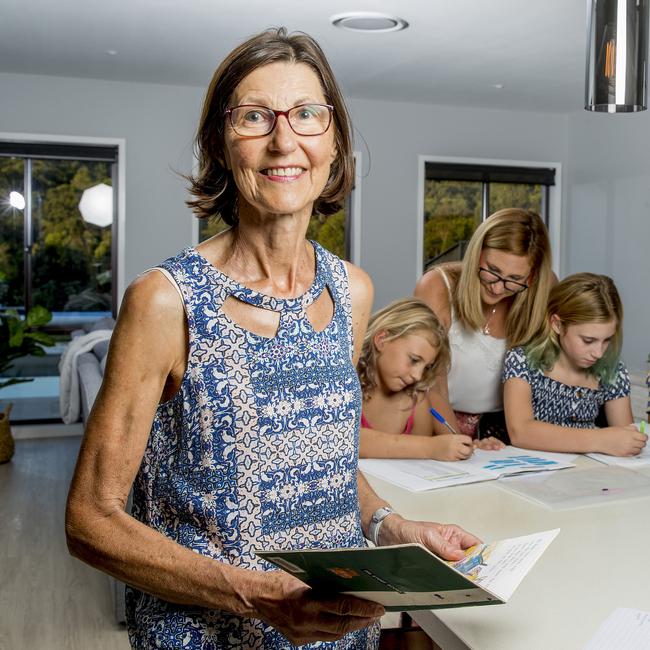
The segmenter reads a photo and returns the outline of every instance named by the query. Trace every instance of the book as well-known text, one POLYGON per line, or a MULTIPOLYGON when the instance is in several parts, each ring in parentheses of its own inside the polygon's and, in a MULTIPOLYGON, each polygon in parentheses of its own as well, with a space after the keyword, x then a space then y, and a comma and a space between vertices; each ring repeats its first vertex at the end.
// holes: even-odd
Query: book
POLYGON ((423 491, 463 484, 492 480, 517 474, 561 469, 574 467, 572 461, 577 455, 570 454, 534 451, 508 446, 497 451, 475 450, 471 457, 465 460, 450 462, 421 459, 359 459, 359 470, 411 491, 423 491))
POLYGON ((257 550, 256 554, 311 586, 318 593, 351 595, 382 604, 387 611, 403 611, 460 607, 464 606, 501 604, 507 602, 523 579, 558 533, 559 529, 477 545, 467 550, 463 559, 458 561, 445 561, 420 544, 409 544, 349 549, 257 550))

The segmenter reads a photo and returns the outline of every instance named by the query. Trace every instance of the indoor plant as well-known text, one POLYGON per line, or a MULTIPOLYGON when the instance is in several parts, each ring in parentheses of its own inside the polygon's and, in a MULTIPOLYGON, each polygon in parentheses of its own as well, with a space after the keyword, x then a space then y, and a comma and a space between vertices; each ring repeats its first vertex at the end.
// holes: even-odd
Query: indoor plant
MULTIPOLYGON (((44 307, 34 306, 28 312, 24 319, 14 310, 8 310, 0 314, 0 375, 10 367, 15 359, 27 355, 41 356, 45 355, 45 347, 54 345, 54 338, 39 329, 51 320, 52 314, 44 307)), ((12 405, 8 404, 0 416, 0 463, 9 461, 14 454, 14 443, 10 428, 9 417, 12 405)), ((32 378, 8 377, 0 379, 0 389, 13 384, 32 381, 32 378)))

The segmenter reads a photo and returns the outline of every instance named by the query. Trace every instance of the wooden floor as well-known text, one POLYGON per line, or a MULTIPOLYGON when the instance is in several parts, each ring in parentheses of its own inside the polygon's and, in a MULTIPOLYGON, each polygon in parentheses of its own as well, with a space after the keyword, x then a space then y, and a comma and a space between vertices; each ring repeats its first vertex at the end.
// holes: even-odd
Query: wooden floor
POLYGON ((67 492, 80 442, 80 437, 61 438, 18 440, 13 461, 0 465, 0 650, 128 650, 129 645, 125 629, 114 622, 107 577, 68 555, 64 535, 64 511, 67 492))

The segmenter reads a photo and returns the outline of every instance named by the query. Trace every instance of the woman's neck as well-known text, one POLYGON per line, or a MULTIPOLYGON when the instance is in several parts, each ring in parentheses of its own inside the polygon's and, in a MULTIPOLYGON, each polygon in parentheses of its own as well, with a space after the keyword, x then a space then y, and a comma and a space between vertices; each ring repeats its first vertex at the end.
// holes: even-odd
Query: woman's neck
POLYGON ((315 273, 315 255, 313 247, 305 241, 306 226, 304 217, 291 216, 287 217, 275 215, 275 218, 241 219, 238 225, 230 230, 220 243, 216 238, 213 258, 215 265, 227 275, 247 286, 269 295, 280 297, 294 297, 303 293, 311 286, 315 273))

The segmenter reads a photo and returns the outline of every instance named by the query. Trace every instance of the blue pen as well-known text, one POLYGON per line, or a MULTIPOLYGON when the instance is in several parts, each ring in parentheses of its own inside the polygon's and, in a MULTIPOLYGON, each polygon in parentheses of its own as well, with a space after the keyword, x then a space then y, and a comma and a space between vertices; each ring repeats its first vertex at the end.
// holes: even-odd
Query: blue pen
POLYGON ((447 427, 452 434, 456 435, 457 433, 455 429, 450 425, 440 413, 433 408, 430 408, 430 413, 442 424, 447 427))

